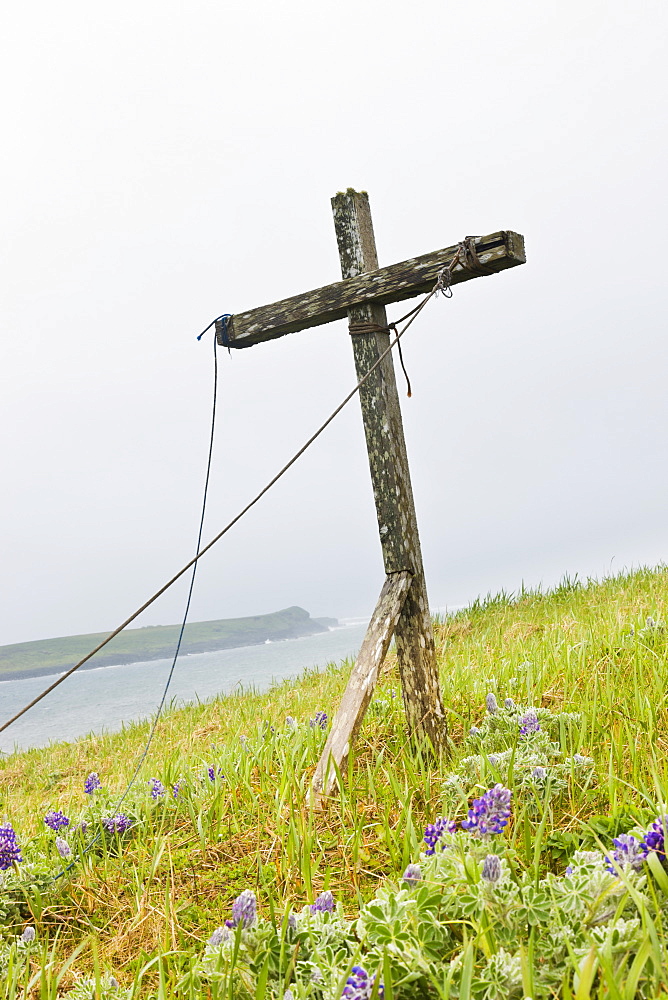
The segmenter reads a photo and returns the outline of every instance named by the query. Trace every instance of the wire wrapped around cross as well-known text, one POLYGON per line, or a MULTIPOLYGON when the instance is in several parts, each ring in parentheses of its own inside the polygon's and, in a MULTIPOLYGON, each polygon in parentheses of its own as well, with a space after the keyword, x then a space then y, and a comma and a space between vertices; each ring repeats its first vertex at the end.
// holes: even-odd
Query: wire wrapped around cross
MULTIPOLYGON (((458 244, 455 252, 450 262, 438 271, 436 283, 433 288, 419 305, 400 318, 384 326, 370 322, 353 322, 349 324, 349 334, 358 335, 377 333, 398 333, 397 326, 409 319, 406 329, 430 299, 440 292, 444 297, 451 298, 453 293, 451 287, 454 268, 459 264, 464 268, 472 270, 481 275, 493 273, 491 269, 485 266, 479 259, 475 245, 476 237, 468 236, 458 244)), ((407 397, 412 397, 412 390, 410 381, 404 362, 399 335, 396 342, 400 364, 407 384, 407 397)))

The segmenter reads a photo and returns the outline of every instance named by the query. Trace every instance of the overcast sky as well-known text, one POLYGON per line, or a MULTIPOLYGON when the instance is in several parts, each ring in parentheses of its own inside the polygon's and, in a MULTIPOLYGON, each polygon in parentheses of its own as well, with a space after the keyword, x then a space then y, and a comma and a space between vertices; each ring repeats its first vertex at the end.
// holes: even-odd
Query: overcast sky
MULTIPOLYGON (((665 3, 651 0, 481 0, 228 2, 116 0, 113 4, 27 2, 6 8, 2 28, 2 439, 0 644, 115 627, 191 556, 195 542, 208 441, 212 372, 212 343, 194 338, 215 314, 240 311, 335 281, 340 275, 329 197, 348 186, 369 191, 381 266, 505 227, 525 234, 527 265, 456 287, 453 300, 432 302, 403 340, 414 396, 402 402, 431 605, 462 603, 482 593, 660 563, 668 551, 666 432, 666 316, 661 235, 666 227, 665 3)), ((382 584, 383 570, 358 402, 354 401, 305 458, 202 563, 192 610, 192 620, 261 613, 297 603, 317 615, 368 615, 382 584)), ((215 464, 204 537, 210 537, 278 469, 354 383, 352 353, 344 322, 222 356, 215 464)), ((185 590, 178 586, 143 616, 141 624, 170 623, 180 618, 185 590)))

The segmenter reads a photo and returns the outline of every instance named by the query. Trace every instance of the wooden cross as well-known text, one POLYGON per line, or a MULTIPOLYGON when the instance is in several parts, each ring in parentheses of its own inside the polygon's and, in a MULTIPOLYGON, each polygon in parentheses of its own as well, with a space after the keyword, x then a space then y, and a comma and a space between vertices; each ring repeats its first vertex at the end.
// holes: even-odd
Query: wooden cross
MULTIPOLYGON (((395 637, 405 711, 411 735, 436 751, 444 750, 447 730, 440 692, 432 626, 426 588, 399 401, 391 352, 359 390, 386 579, 313 780, 313 789, 319 799, 334 789, 336 768, 342 768, 362 721, 391 640, 395 637)), ((451 274, 451 285, 525 263, 523 236, 509 231, 498 232, 379 269, 367 193, 349 189, 331 199, 343 278, 340 282, 217 321, 217 342, 231 348, 243 348, 346 317, 355 335, 351 337, 358 380, 363 378, 389 346, 389 333, 368 327, 387 328, 385 306, 433 290, 439 271, 459 256, 451 274), (366 324, 368 332, 358 332, 366 324)))

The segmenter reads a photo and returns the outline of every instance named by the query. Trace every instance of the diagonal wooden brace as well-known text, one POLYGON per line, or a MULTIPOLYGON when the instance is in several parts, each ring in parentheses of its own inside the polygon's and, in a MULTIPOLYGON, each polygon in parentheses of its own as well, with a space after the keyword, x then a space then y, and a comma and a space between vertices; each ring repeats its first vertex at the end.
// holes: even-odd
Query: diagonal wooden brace
POLYGON ((388 574, 367 630, 348 683, 313 778, 312 789, 318 805, 322 797, 332 794, 336 787, 336 774, 333 762, 339 770, 344 766, 354 740, 358 732, 373 692, 412 581, 412 574, 406 570, 388 574))

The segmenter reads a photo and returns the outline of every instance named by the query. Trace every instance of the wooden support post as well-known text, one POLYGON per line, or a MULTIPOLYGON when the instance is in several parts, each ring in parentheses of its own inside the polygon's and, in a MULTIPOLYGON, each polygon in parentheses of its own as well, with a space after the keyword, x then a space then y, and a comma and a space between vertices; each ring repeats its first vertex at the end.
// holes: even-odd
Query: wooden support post
POLYGON ((344 767, 352 744, 356 737, 372 695, 406 597, 411 585, 412 576, 410 572, 404 571, 387 576, 360 650, 313 779, 312 788, 317 798, 331 794, 336 786, 336 774, 333 761, 339 770, 344 767))
MULTIPOLYGON (((400 408, 392 358, 390 353, 360 391, 360 397, 385 570, 388 575, 409 571, 412 581, 398 619, 395 633, 404 704, 410 732, 414 738, 438 751, 445 747, 447 731, 440 692, 431 619, 426 588, 400 408)), ((378 268, 378 264, 368 196, 349 189, 331 199, 343 278, 348 279, 378 268)), ((363 378, 389 344, 389 333, 357 333, 351 337, 358 379, 363 378)), ((368 302, 348 309, 349 322, 387 325, 385 306, 368 302)))

